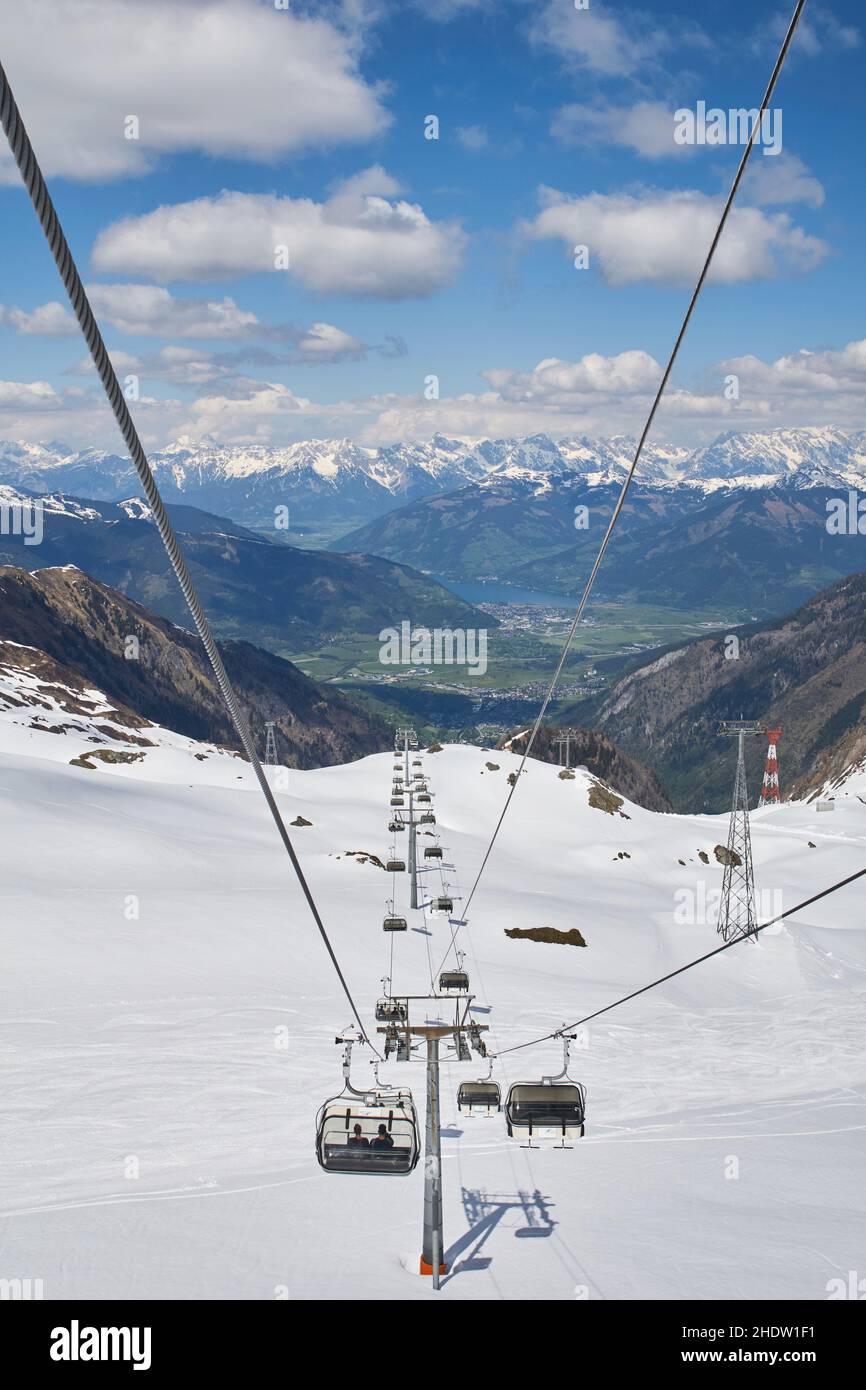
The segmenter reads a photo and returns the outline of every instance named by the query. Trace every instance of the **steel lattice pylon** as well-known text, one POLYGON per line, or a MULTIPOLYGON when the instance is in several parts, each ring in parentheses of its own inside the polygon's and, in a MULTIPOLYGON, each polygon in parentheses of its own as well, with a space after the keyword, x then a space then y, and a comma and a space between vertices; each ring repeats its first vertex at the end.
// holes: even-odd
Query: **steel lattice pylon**
POLYGON ((738 754, 718 926, 717 930, 726 942, 746 936, 755 936, 757 924, 749 815, 748 795, 744 751, 744 739, 747 734, 758 734, 765 731, 759 725, 743 720, 724 722, 719 733, 738 737, 738 754))
POLYGON ((275 725, 273 720, 266 722, 266 745, 264 759, 265 764, 271 766, 277 766, 277 754, 275 736, 275 725))

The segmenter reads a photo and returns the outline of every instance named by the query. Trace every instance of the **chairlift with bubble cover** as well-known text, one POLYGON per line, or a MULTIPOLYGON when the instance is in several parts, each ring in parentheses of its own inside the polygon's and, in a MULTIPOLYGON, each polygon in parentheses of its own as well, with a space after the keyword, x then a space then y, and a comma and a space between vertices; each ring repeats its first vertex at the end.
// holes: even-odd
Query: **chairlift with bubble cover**
POLYGON ((340 1038, 335 1041, 344 1045, 343 1075, 345 1088, 339 1095, 325 1102, 318 1112, 316 1124, 316 1153, 319 1164, 326 1172, 360 1175, 406 1175, 416 1167, 420 1151, 418 1121, 411 1090, 378 1084, 363 1092, 352 1087, 350 1077, 351 1049, 355 1040, 340 1038))
POLYGON ((569 1046, 575 1035, 562 1033, 563 1049, 563 1070, 555 1076, 543 1077, 537 1082, 517 1082, 510 1086, 505 1107, 507 1131, 509 1137, 522 1141, 524 1147, 573 1147, 565 1141, 584 1137, 586 1087, 568 1078, 569 1046))

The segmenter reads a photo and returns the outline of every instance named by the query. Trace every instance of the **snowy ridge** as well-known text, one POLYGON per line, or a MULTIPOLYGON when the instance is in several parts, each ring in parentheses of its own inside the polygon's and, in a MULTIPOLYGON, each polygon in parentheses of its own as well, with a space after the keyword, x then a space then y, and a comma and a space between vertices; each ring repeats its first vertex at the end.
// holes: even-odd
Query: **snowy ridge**
POLYGON ((226 784, 238 778, 237 758, 231 753, 165 729, 120 706, 36 648, 0 639, 0 747, 5 753, 74 765, 77 760, 86 760, 81 765, 113 776, 127 774, 134 768, 138 777, 161 780, 172 773, 186 775, 182 769, 212 762, 206 780, 226 784))
MULTIPOLYGON (((555 477, 582 477, 590 487, 621 483, 633 456, 636 441, 624 436, 596 440, 577 436, 555 440, 543 434, 519 439, 455 439, 436 434, 430 441, 366 448, 348 439, 303 441, 285 446, 220 444, 212 440, 181 439, 150 456, 157 480, 181 496, 206 488, 251 496, 256 490, 282 482, 294 488, 306 488, 318 495, 348 493, 393 499, 452 489, 466 483, 507 478, 534 483, 543 491, 555 477)), ((684 483, 705 492, 734 487, 765 488, 782 484, 795 488, 866 485, 866 432, 849 433, 830 427, 723 434, 711 444, 694 451, 649 441, 645 448, 637 477, 644 486, 667 488, 684 483)), ((50 489, 57 478, 62 489, 103 498, 111 489, 130 488, 135 476, 130 461, 100 450, 75 451, 59 444, 0 443, 0 479, 37 490, 50 489)))

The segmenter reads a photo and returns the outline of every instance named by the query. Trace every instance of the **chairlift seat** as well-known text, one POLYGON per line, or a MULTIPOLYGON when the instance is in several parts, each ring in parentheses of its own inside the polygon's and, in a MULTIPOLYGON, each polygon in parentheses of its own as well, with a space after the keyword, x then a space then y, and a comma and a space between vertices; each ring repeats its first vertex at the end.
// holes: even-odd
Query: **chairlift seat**
POLYGON ((469 993, 469 981, 468 974, 463 970, 443 971, 439 978, 439 988, 441 993, 469 993))
POLYGON ((453 911, 453 903, 452 899, 445 897, 439 897, 434 900, 433 905, 433 909, 438 912, 446 913, 450 915, 453 911))
POLYGON ((386 869, 388 873, 405 872, 405 861, 402 860, 396 859, 389 859, 386 863, 386 869))
POLYGON ((437 846, 426 846, 424 852, 425 859, 437 859, 441 860, 443 856, 441 847, 437 846))
POLYGON ((480 1111, 489 1114, 500 1111, 501 1105, 501 1091, 498 1083, 491 1081, 467 1081, 460 1084, 457 1097, 458 1108, 460 1112, 474 1113, 480 1111))
POLYGON ((551 1140, 563 1143, 568 1139, 583 1138, 585 1114, 585 1088, 578 1083, 570 1082, 513 1083, 509 1089, 505 1108, 508 1137, 526 1137, 530 1140, 551 1140))
POLYGON ((395 1022, 405 1023, 408 1018, 408 1007, 406 1001, 388 996, 378 1000, 375 1011, 375 1016, 377 1021, 386 1023, 395 1022))
POLYGON ((365 1094, 336 1097, 322 1106, 317 1117, 316 1148, 318 1162, 325 1171, 335 1173, 406 1175, 417 1165, 420 1149, 417 1115, 410 1091, 400 1090, 382 1091, 365 1094), (383 1125, 387 1142, 381 1143, 379 1130, 383 1125), (355 1142, 355 1125, 360 1127, 359 1142, 355 1142))
POLYGON ((407 931, 407 919, 398 916, 391 915, 384 917, 383 924, 383 931, 390 932, 402 932, 407 931))

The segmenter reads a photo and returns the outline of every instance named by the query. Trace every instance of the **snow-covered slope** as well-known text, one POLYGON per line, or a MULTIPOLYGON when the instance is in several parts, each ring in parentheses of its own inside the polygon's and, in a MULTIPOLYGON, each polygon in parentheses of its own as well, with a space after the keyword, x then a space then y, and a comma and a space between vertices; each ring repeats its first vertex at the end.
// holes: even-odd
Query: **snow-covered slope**
POLYGON ((227 783, 239 780, 238 755, 186 737, 159 726, 114 701, 41 650, 8 640, 0 640, 0 746, 6 753, 81 766, 89 770, 116 771, 134 766, 139 780, 171 780, 194 759, 197 781, 227 783))
MULTIPOLYGON (((159 747, 134 764, 69 767, 88 734, 40 732, 11 706, 0 718, 0 795, 3 799, 6 903, 0 1009, 3 1236, 0 1275, 43 1278, 45 1297, 433 1299, 417 1273, 423 1178, 325 1176, 313 1159, 316 1106, 341 1089, 335 1034, 351 1017, 246 765, 148 728, 159 747)), ((570 1152, 530 1152, 508 1142, 502 1120, 460 1117, 455 1088, 484 1067, 447 1061, 443 1076, 445 1238, 449 1268, 442 1299, 826 1298, 827 1281, 862 1267, 866 1056, 866 930, 857 886, 593 1022, 581 1035, 571 1072, 588 1086, 587 1137, 570 1152)), ((590 804, 591 778, 560 779, 554 766, 530 763, 462 933, 479 1022, 489 1023, 492 1051, 508 1048, 590 1013, 718 944, 704 907, 721 882, 712 847, 725 837, 724 818, 660 816, 625 803, 611 813, 590 804), (506 937, 508 927, 580 928, 587 949, 506 937)), ((380 930, 391 881, 369 856, 386 854, 391 757, 379 754, 349 766, 289 774, 276 793, 286 819, 313 822, 292 832, 336 949, 369 1026, 383 974, 402 992, 423 992, 447 952, 448 922, 419 910, 399 940, 380 930)), ((866 864, 866 786, 852 777, 830 815, 796 804, 754 814, 756 874, 766 916, 866 864)), ((425 757, 455 908, 472 880, 518 759, 507 753, 452 746, 425 757)), ((558 1047, 550 1043, 501 1058, 502 1084, 558 1070, 558 1047)), ((424 1099, 421 1060, 382 1069, 424 1099)), ((371 1076, 364 1048, 357 1053, 356 1081, 371 1076)), ((397 905, 406 911, 406 881, 397 883, 397 905)))

